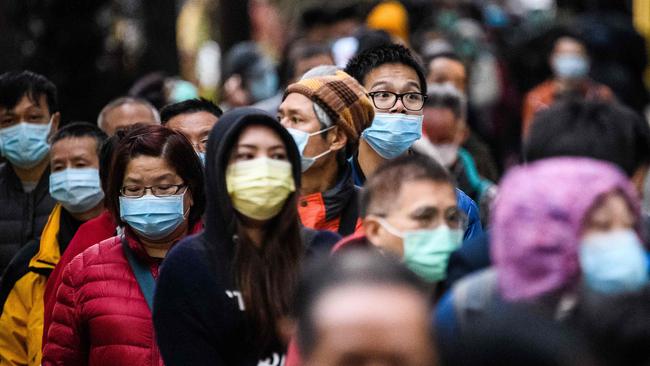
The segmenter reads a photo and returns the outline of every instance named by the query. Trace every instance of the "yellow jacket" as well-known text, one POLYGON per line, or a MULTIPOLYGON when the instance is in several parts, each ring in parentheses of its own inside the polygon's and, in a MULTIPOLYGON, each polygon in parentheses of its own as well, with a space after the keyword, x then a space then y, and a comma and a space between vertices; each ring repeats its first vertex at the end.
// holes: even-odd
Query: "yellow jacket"
MULTIPOLYGON (((43 298, 48 276, 60 259, 60 250, 57 236, 60 226, 61 204, 56 204, 50 215, 42 233, 40 244, 33 242, 22 248, 18 255, 13 259, 3 280, 14 282, 4 302, 0 316, 0 365, 21 365, 37 366, 41 364, 44 307, 43 298), (38 252, 30 258, 30 253, 34 253, 37 249, 38 252)), ((11 286, 11 283, 4 283, 3 288, 11 286)))

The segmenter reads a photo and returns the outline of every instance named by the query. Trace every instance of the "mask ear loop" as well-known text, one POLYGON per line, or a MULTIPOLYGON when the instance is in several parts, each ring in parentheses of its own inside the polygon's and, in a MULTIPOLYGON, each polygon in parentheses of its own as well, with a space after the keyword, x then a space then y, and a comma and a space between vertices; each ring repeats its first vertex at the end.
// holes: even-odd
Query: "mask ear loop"
POLYGON ((387 222, 384 218, 380 217, 377 217, 377 220, 380 224, 383 227, 390 233, 395 236, 403 239, 404 237, 403 233, 398 230, 393 226, 387 222))

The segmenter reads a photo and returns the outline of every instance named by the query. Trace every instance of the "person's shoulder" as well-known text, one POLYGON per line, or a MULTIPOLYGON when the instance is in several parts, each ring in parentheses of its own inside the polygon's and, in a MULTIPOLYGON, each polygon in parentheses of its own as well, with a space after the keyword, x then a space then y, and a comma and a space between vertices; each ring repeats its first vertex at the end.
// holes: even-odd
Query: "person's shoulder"
POLYGON ((37 253, 39 249, 39 243, 37 240, 33 240, 21 248, 13 258, 5 270, 0 281, 0 313, 9 294, 17 282, 28 273, 30 272, 29 265, 30 261, 37 253))
POLYGON ((209 259, 211 255, 207 247, 201 234, 197 234, 184 238, 174 246, 166 256, 163 262, 161 271, 166 272, 167 275, 177 273, 185 273, 185 277, 189 278, 196 274, 204 272, 209 266, 209 259))

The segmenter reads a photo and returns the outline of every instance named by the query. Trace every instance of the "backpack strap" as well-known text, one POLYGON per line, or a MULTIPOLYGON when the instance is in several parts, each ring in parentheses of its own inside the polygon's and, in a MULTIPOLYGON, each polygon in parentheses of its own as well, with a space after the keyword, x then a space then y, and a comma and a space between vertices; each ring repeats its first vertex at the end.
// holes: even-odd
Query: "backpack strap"
POLYGON ((155 287, 155 281, 149 268, 136 258, 135 254, 129 246, 124 237, 125 236, 121 236, 122 247, 129 264, 135 276, 142 293, 151 312, 153 312, 153 299, 155 287))
POLYGON ((498 301, 497 277, 496 270, 492 268, 488 268, 479 272, 472 274, 458 282, 452 289, 452 294, 454 311, 458 320, 461 332, 466 329, 467 325, 474 317, 479 316, 487 309, 498 301))
POLYGON ((355 232, 356 226, 359 216, 359 196, 361 188, 355 185, 353 192, 350 197, 346 205, 341 214, 339 224, 338 232, 341 237, 345 237, 350 235, 355 232))

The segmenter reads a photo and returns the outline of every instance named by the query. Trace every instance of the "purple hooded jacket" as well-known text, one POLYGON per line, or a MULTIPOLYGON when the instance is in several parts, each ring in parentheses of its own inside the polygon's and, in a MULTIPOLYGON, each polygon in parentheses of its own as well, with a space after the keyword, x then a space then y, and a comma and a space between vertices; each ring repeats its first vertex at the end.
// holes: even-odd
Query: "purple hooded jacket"
POLYGON ((627 200, 638 220, 640 214, 636 192, 624 173, 611 164, 586 158, 573 158, 563 157, 542 160, 529 165, 512 169, 501 182, 499 195, 494 203, 491 223, 492 257, 497 270, 499 291, 505 301, 527 301, 558 291, 569 289, 577 285, 581 273, 578 256, 578 247, 584 222, 587 214, 604 194, 619 190, 627 200))

